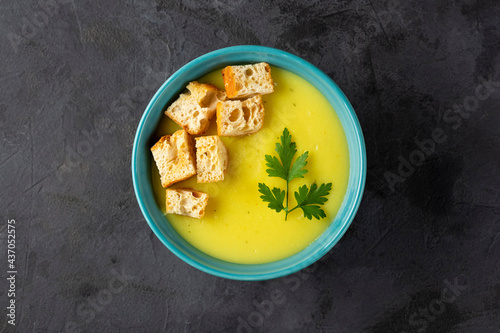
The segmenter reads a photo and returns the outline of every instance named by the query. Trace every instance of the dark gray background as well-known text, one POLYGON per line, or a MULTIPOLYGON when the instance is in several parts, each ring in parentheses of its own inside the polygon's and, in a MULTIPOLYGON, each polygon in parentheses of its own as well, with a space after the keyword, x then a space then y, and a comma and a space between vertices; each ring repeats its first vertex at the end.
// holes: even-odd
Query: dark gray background
MULTIPOLYGON (((493 0, 427 1, 269 1, 219 0, 205 2, 152 0, 92 1, 32 1, 0 0, 0 183, 1 217, 0 306, 7 307, 7 219, 16 219, 17 234, 16 327, 19 332, 219 332, 500 332, 500 114, 500 2, 493 0), (168 251, 152 233, 139 210, 131 184, 130 159, 135 129, 149 99, 168 76, 192 59, 215 49, 237 44, 256 44, 274 47, 296 54, 316 65, 338 83, 353 104, 365 134, 368 162, 366 190, 358 214, 346 234, 321 262, 297 275, 264 282, 237 282, 214 277, 190 267, 168 251), (391 173, 401 177, 392 191, 386 178, 391 173), (410 159, 420 166, 409 169, 402 166, 410 159), (450 111, 464 104, 472 112, 450 111), (440 143, 429 144, 434 133, 439 133, 440 143), (426 142, 425 156, 417 142, 426 142)), ((13 331, 2 313, 0 331, 13 331)))

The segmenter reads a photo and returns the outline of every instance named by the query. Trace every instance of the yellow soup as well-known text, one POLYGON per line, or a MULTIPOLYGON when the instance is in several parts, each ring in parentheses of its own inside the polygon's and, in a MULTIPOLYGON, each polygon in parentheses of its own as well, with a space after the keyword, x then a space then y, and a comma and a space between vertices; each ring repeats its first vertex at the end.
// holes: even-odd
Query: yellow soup
MULTIPOLYGON (((175 184, 170 188, 192 188, 209 194, 210 198, 203 219, 198 219, 168 214, 168 221, 185 240, 204 253, 229 262, 248 264, 266 263, 282 259, 298 253, 312 243, 330 224, 340 207, 347 188, 349 172, 349 160, 347 143, 342 126, 333 109, 324 96, 305 80, 294 74, 273 66, 272 73, 276 92, 263 96, 265 111, 264 127, 255 134, 238 137, 221 137, 229 152, 228 169, 223 182, 198 184, 195 177, 175 184), (291 212, 285 222, 285 212, 278 213, 267 207, 267 203, 263 202, 258 191, 258 183, 264 183, 271 187, 286 188, 286 181, 279 178, 269 178, 266 172, 265 154, 278 156, 274 148, 286 126, 289 130, 293 140, 297 145, 297 158, 305 151, 309 151, 306 177, 291 180, 289 194, 289 207, 295 207, 294 191, 304 184, 309 186, 315 181, 318 185, 331 182, 333 187, 323 208, 327 216, 321 220, 304 218, 301 208, 291 212)), ((165 213, 165 189, 161 187, 158 169, 152 159, 152 177, 156 199, 161 209, 165 213)), ((161 136, 175 132, 180 127, 164 115, 153 139, 158 140, 161 136)), ((198 80, 223 89, 221 71, 217 70, 198 80)), ((206 135, 216 135, 216 124, 214 118, 206 135)))

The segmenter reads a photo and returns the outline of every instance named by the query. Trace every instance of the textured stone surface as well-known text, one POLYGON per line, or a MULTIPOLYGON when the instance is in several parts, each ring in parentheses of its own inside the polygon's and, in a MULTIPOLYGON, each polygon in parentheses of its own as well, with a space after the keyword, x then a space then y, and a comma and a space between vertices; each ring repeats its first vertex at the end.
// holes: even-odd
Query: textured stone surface
MULTIPOLYGON (((84 332, 235 332, 455 332, 500 332, 500 4, 495 0, 421 1, 270 1, 218 0, 210 1, 124 0, 104 3, 100 1, 27 1, 1 0, 0 5, 0 149, 1 258, 7 258, 7 219, 16 219, 17 235, 16 327, 19 332, 79 331, 84 332), (185 264, 166 249, 147 226, 136 203, 130 175, 130 157, 135 130, 142 113, 155 90, 170 74, 193 58, 224 46, 254 43, 279 48, 298 55, 318 66, 337 82, 351 100, 364 131, 368 157, 368 176, 364 198, 358 213, 346 235, 320 263, 290 277, 255 283, 230 281, 207 275, 185 264), (433 150, 427 141, 428 154, 419 153, 419 143, 433 138, 439 138, 433 150), (412 159, 420 166, 398 171, 399 166, 412 159), (473 112, 448 111, 463 103, 473 112), (400 176, 392 191, 386 176, 400 176), (481 77, 491 80, 485 87, 481 77)), ((1 260, 0 307, 7 307, 6 259, 1 260)), ((0 318, 0 331, 13 331, 4 314, 0 318)))

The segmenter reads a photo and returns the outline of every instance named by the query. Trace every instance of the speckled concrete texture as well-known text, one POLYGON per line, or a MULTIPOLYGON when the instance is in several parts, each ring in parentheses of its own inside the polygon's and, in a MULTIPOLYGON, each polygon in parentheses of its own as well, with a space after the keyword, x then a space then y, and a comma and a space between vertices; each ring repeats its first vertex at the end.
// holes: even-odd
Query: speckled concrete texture
POLYGON ((396 332, 500 332, 500 3, 494 0, 420 1, 276 1, 216 0, 212 1, 124 0, 116 1, 0 0, 0 211, 0 306, 4 309, 0 318, 0 332, 396 332), (368 174, 365 194, 357 216, 341 241, 318 263, 294 275, 265 282, 237 282, 210 276, 185 264, 165 248, 148 227, 135 200, 130 169, 132 144, 137 124, 151 96, 168 76, 192 59, 218 48, 244 43, 275 47, 295 54, 315 64, 337 82, 352 102, 364 131, 368 158, 368 174), (8 296, 8 220, 16 220, 15 297, 8 296), (9 300, 15 298, 15 326, 8 324, 9 300))

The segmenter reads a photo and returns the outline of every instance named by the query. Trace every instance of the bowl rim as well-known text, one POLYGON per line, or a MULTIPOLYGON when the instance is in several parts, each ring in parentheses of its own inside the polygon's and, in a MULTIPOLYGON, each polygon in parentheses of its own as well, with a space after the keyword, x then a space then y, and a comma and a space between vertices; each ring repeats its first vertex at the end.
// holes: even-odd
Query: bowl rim
MULTIPOLYGON (((315 66, 301 58, 285 51, 269 47, 253 45, 238 45, 219 49, 205 54, 190 61, 176 71, 162 84, 148 104, 139 122, 134 140, 131 161, 133 185, 135 194, 141 211, 149 226, 159 240, 173 253, 179 258, 190 265, 209 274, 234 280, 266 280, 280 277, 294 273, 314 263, 326 254, 342 237, 352 222, 361 202, 365 186, 367 165, 365 144, 360 124, 354 110, 346 96, 331 78, 315 66), (345 206, 350 187, 354 186, 354 191, 349 194, 350 204, 342 219, 342 226, 336 234, 330 236, 326 243, 316 245, 317 249, 297 262, 293 262, 284 268, 278 268, 269 272, 252 274, 251 270, 238 273, 227 271, 199 261, 184 252, 168 240, 158 227, 143 199, 143 188, 140 184, 140 178, 145 176, 141 172, 138 157, 139 151, 145 140, 143 133, 145 124, 149 119, 153 108, 166 89, 186 72, 191 71, 212 59, 227 58, 219 64, 219 68, 231 63, 239 63, 228 59, 235 54, 243 55, 250 54, 282 58, 286 61, 299 65, 307 70, 309 76, 324 83, 326 88, 332 91, 334 97, 339 98, 339 103, 348 112, 344 115, 349 123, 353 128, 356 147, 352 149, 358 156, 359 162, 357 168, 358 173, 353 181, 352 168, 351 148, 349 144, 349 182, 341 207, 325 231, 312 243, 305 249, 296 254, 278 261, 265 264, 238 264, 225 261, 200 253, 219 264, 225 263, 229 266, 241 268, 256 267, 269 267, 276 263, 287 261, 303 253, 319 240, 330 229, 345 206)), ((318 86, 313 84, 308 78, 296 73, 309 82, 317 89, 321 90, 318 86)), ((348 136, 345 128, 346 124, 341 121, 347 139, 348 136)), ((339 111, 335 110, 340 119, 339 111)), ((206 69, 205 74, 211 71, 206 69)), ((192 247, 188 242, 183 242, 192 247)), ((293 72, 295 70, 285 69, 293 72)), ((178 94, 178 89, 174 95, 178 94)))

